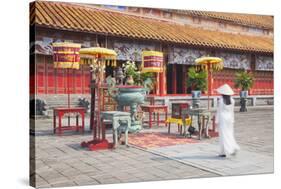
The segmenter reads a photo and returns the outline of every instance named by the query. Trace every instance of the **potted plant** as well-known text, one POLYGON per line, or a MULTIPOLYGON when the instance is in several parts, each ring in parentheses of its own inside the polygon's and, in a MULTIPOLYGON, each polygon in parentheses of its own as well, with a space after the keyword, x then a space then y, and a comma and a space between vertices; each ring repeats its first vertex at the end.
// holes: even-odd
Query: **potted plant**
POLYGON ((122 67, 123 67, 125 75, 126 75, 126 84, 129 85, 134 85, 143 86, 146 90, 148 93, 152 90, 153 90, 155 83, 155 78, 154 73, 148 72, 143 73, 139 71, 139 70, 135 62, 131 61, 127 61, 122 67))
POLYGON ((248 91, 253 85, 253 76, 251 72, 247 72, 246 70, 244 71, 238 71, 235 75, 235 81, 234 79, 235 88, 239 88, 241 89, 240 93, 240 97, 242 97, 246 98, 248 95, 248 91))
POLYGON ((127 61, 122 67, 124 68, 124 71, 127 78, 126 79, 126 84, 131 85, 135 84, 134 83, 134 78, 140 73, 136 70, 138 70, 136 65, 135 62, 131 61, 127 61))
POLYGON ((191 90, 192 96, 192 107, 199 107, 200 101, 201 93, 207 89, 207 72, 203 70, 197 71, 196 71, 194 67, 192 67, 188 70, 188 74, 187 85, 192 91, 191 90))
POLYGON ((203 70, 199 71, 196 71, 194 67, 190 67, 188 71, 187 85, 192 91, 192 97, 197 98, 199 98, 201 96, 201 92, 206 90, 207 88, 207 72, 203 70))
POLYGON ((235 74, 235 81, 234 79, 235 88, 239 88, 241 89, 240 94, 240 112, 245 112, 247 111, 246 104, 246 99, 248 95, 248 91, 253 85, 253 76, 251 72, 247 72, 245 69, 244 71, 240 71, 235 74))

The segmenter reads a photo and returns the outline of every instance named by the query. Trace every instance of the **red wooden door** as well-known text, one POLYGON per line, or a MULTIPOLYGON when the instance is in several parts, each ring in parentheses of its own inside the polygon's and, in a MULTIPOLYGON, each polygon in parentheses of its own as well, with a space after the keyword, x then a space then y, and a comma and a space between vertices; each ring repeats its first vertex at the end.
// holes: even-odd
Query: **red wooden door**
POLYGON ((90 92, 90 70, 89 66, 83 65, 85 66, 81 66, 82 72, 82 93, 85 94, 89 94, 90 92))
POLYGON ((66 93, 65 82, 66 78, 65 77, 65 70, 63 69, 56 69, 56 93, 59 94, 64 94, 66 93))
POLYGON ((46 63, 46 93, 49 94, 54 94, 56 92, 55 89, 56 88, 55 83, 55 75, 54 70, 55 72, 53 64, 49 63, 46 63))
POLYGON ((74 93, 79 94, 83 93, 82 92, 82 71, 80 68, 79 70, 75 70, 74 73, 74 93))
POLYGON ((45 63, 43 62, 39 63, 37 63, 36 66, 36 93, 39 94, 44 94, 46 90, 45 85, 46 81, 45 83, 45 63))

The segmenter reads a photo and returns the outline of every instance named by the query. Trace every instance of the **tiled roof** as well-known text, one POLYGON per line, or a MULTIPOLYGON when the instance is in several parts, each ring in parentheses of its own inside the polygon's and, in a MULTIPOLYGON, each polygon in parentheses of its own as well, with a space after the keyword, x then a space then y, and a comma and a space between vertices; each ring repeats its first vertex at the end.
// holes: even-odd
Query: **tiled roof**
POLYGON ((79 31, 110 35, 148 40, 156 40, 171 43, 184 44, 205 47, 229 49, 258 52, 273 52, 273 39, 266 37, 248 36, 207 30, 161 21, 154 19, 147 19, 137 16, 129 15, 117 12, 107 11, 69 3, 53 2, 37 1, 30 6, 30 23, 42 26, 65 30, 79 31))
POLYGON ((194 16, 198 16, 207 18, 211 18, 220 20, 234 23, 244 25, 268 29, 273 29, 274 22, 273 20, 273 16, 263 15, 246 14, 236 13, 223 13, 219 12, 203 11, 182 10, 181 10, 167 10, 171 12, 176 12, 182 14, 186 14, 194 16))

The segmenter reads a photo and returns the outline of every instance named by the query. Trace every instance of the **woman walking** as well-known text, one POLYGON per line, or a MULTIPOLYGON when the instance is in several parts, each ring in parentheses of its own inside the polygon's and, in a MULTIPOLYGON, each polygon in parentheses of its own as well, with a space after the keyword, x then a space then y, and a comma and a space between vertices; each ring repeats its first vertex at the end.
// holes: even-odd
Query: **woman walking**
POLYGON ((219 157, 225 157, 228 155, 235 155, 240 148, 239 147, 234 137, 234 131, 233 127, 234 123, 234 99, 230 96, 234 94, 234 93, 230 86, 226 84, 223 85, 217 89, 217 92, 222 95, 219 99, 215 122, 218 126, 219 130, 219 138, 220 152, 219 157))

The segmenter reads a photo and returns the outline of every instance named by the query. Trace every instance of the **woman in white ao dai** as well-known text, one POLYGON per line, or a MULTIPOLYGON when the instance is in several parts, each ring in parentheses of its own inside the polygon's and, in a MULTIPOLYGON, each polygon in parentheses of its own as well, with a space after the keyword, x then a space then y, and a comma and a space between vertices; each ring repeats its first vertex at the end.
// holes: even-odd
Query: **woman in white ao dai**
POLYGON ((226 84, 223 85, 217 89, 218 93, 222 95, 219 99, 215 122, 218 126, 219 132, 219 138, 220 152, 219 156, 222 157, 226 157, 226 155, 235 155, 240 148, 237 143, 234 136, 234 128, 233 130, 234 122, 234 99, 230 96, 234 94, 234 93, 230 86, 226 84))

